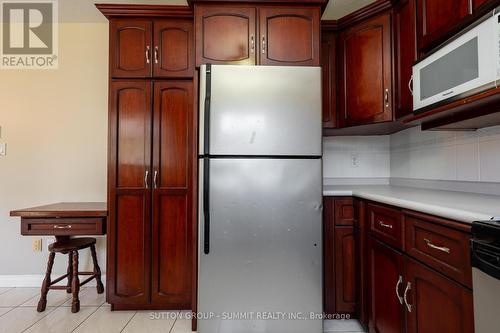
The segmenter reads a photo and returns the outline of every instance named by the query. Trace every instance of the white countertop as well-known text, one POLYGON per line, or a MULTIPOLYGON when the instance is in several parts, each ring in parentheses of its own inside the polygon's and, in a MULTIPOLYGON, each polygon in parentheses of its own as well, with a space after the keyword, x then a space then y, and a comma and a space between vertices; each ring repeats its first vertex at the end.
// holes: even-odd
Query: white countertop
POLYGON ((394 186, 387 185, 381 186, 375 186, 371 185, 363 186, 333 185, 324 185, 323 190, 323 196, 353 196, 382 203, 446 218, 457 221, 468 223, 479 220, 488 220, 494 217, 500 217, 500 196, 461 192, 447 191, 394 186))

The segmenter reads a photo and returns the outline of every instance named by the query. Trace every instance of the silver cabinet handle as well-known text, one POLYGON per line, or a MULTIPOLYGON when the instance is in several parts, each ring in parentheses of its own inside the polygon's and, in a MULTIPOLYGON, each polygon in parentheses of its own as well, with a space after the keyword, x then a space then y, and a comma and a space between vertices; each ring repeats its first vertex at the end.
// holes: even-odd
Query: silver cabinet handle
POLYGON ((450 248, 439 246, 434 245, 429 239, 424 239, 428 247, 436 250, 450 254, 451 251, 450 248))
POLYGON ((264 35, 262 37, 262 54, 265 54, 266 52, 266 39, 264 35))
POLYGON ((155 64, 158 64, 159 63, 159 59, 158 54, 159 56, 159 51, 158 46, 155 46, 154 53, 154 58, 155 64))
POLYGON ((72 227, 72 225, 68 225, 62 226, 58 225, 54 225, 53 228, 56 229, 71 229, 72 227))
POLYGON ((404 302, 408 310, 408 312, 411 312, 412 310, 412 305, 409 304, 407 299, 407 295, 408 293, 411 289, 411 282, 408 282, 404 293, 404 302))
POLYGON ((146 48, 145 55, 147 64, 151 63, 150 62, 150 47, 149 44, 146 48))
POLYGON ((250 38, 250 51, 253 55, 255 49, 255 45, 254 36, 253 33, 250 38))
POLYGON ((383 223, 385 222, 379 221, 378 222, 381 227, 392 229, 393 229, 393 225, 387 224, 383 223))
POLYGON ((148 182, 149 176, 149 172, 150 171, 146 170, 144 180, 146 190, 147 189, 149 188, 148 182))
POLYGON ((412 96, 413 94, 413 85, 412 87, 413 79, 413 75, 412 75, 408 83, 408 87, 411 94, 412 96))
POLYGON ((154 172, 153 181, 153 185, 156 190, 157 187, 157 180, 158 172, 156 169, 154 172))
POLYGON ((399 301, 402 306, 403 304, 403 297, 400 296, 399 292, 399 288, 400 286, 403 282, 403 278, 400 274, 398 281, 396 285, 396 294, 399 301))
POLYGON ((385 103, 385 107, 387 107, 388 109, 389 105, 389 89, 385 89, 384 98, 385 103))

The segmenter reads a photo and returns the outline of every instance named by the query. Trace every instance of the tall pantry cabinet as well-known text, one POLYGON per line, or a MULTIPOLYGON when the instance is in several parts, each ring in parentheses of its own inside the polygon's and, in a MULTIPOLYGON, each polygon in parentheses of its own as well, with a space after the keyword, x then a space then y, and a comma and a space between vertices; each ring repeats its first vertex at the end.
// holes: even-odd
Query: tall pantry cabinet
POLYGON ((105 5, 97 6, 110 21, 109 80, 108 217, 107 286, 107 300, 114 310, 129 309, 192 309, 195 245, 191 240, 195 232, 196 192, 196 132, 193 23, 191 9, 184 7, 105 5))

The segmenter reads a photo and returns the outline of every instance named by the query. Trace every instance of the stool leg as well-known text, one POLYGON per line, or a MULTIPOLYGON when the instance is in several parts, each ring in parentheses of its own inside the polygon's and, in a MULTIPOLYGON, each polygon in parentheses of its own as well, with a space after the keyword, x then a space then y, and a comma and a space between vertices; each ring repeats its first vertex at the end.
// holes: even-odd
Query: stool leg
POLYGON ((41 295, 40 299, 38 303, 37 310, 38 312, 42 312, 46 309, 47 297, 48 292, 51 284, 51 273, 54 261, 55 255, 54 251, 49 254, 49 258, 47 266, 46 274, 42 284, 41 291, 41 295))
POLYGON ((72 278, 72 274, 73 272, 72 267, 73 253, 71 250, 68 254, 68 262, 67 275, 68 273, 67 282, 67 290, 66 288, 67 293, 71 293, 72 292, 71 288, 72 278))
POLYGON ((101 272, 100 268, 98 264, 95 246, 91 244, 91 254, 93 262, 94 268, 94 272, 96 280, 98 294, 102 294, 104 291, 104 287, 101 280, 101 272))
POLYGON ((72 310, 71 308, 72 313, 75 313, 79 311, 80 307, 79 297, 78 296, 80 287, 80 283, 78 275, 78 260, 79 256, 78 251, 74 251, 73 253, 72 264, 73 265, 72 270, 73 275, 72 278, 72 310))

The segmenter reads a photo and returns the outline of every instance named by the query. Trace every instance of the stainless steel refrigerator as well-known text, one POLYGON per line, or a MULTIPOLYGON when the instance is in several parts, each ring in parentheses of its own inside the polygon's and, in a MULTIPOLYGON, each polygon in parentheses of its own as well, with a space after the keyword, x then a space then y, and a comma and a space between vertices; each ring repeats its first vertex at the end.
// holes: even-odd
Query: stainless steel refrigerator
POLYGON ((198 306, 198 333, 321 333, 323 328, 320 316, 322 312, 322 212, 321 78, 319 67, 225 66, 220 65, 208 65, 200 67, 200 110, 199 203, 198 306))

